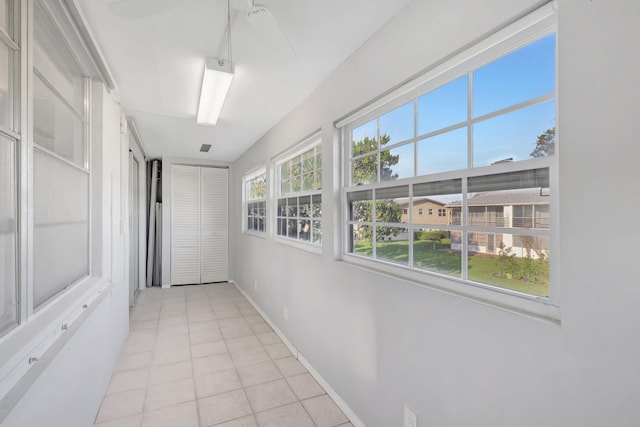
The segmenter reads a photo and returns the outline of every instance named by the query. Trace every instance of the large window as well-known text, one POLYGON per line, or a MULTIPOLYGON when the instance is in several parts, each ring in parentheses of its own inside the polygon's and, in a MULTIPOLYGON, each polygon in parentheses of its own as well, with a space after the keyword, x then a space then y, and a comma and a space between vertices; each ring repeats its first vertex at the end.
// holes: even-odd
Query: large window
POLYGON ((267 184, 265 167, 250 173, 243 177, 245 202, 245 231, 263 233, 266 231, 266 221, 267 217, 266 210, 267 184))
POLYGON ((18 158, 20 139, 17 113, 19 106, 19 98, 18 93, 20 72, 18 67, 19 63, 19 46, 18 15, 13 2, 8 0, 2 0, 0 4, 0 49, 0 235, 0 333, 18 324, 17 294, 18 284, 17 266, 18 262, 18 158))
POLYGON ((88 121, 88 82, 74 54, 40 2, 35 2, 34 8, 33 103, 33 160, 33 294, 34 308, 38 307, 63 289, 89 274, 89 184, 88 121))
POLYGON ((275 161, 275 166, 277 210, 277 235, 283 237, 316 245, 320 245, 322 241, 322 197, 321 193, 322 183, 322 162, 320 140, 315 137, 303 143, 295 152, 275 161))
POLYGON ((345 162, 346 240, 345 250, 347 257, 378 262, 381 268, 401 272, 425 273, 424 278, 435 276, 537 296, 548 296, 550 283, 550 211, 553 189, 551 176, 555 173, 556 85, 556 38, 552 24, 537 27, 538 37, 526 39, 517 34, 490 49, 478 49, 478 53, 458 60, 445 71, 417 85, 412 96, 400 95, 383 107, 364 114, 344 126, 345 162), (423 206, 428 208, 429 215, 423 215, 423 206))

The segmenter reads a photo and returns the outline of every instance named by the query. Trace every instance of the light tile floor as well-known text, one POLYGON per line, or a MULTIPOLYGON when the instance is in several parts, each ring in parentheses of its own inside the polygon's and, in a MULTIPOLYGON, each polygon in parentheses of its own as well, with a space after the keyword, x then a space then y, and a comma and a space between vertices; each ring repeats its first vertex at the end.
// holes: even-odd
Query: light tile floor
POLYGON ((170 289, 153 288, 141 292, 131 318, 129 336, 96 419, 95 427, 253 427, 353 427, 349 421, 323 389, 293 356, 265 321, 233 285, 223 284, 174 287, 170 289))

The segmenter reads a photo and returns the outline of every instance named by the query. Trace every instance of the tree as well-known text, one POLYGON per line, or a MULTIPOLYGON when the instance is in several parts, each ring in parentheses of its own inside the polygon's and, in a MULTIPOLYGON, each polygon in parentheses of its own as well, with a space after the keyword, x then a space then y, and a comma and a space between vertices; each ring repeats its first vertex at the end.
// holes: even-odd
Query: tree
MULTIPOLYGON (((354 160, 353 178, 353 184, 365 184, 377 181, 378 169, 378 156, 370 155, 354 160)), ((376 201, 377 222, 399 223, 402 215, 402 208, 392 199, 376 201)), ((380 181, 396 180, 399 176, 391 168, 399 162, 399 155, 392 155, 389 150, 380 151, 380 181)), ((366 200, 353 202, 352 209, 354 217, 361 221, 373 222, 372 211, 372 202, 366 200)), ((364 137, 361 141, 354 141, 353 152, 355 157, 378 149, 378 141, 374 138, 364 137)), ((377 240, 384 240, 385 237, 397 235, 401 230, 397 227, 378 227, 377 240)), ((360 226, 358 230, 358 238, 364 240, 370 240, 373 231, 370 226, 360 226)), ((386 145, 390 140, 390 136, 385 134, 380 137, 380 146, 386 145)))
MULTIPOLYGON (((360 158, 354 161, 353 176, 353 184, 365 184, 377 181, 378 165, 377 156, 372 155, 360 158)), ((393 171, 392 166, 396 165, 399 161, 399 155, 391 155, 390 150, 380 152, 380 181, 394 180, 398 178, 398 174, 393 171)), ((367 153, 377 149, 377 140, 365 136, 362 140, 354 142, 353 152, 355 156, 367 153)), ((390 140, 390 136, 385 134, 380 137, 380 145, 386 145, 390 140)))
POLYGON ((512 279, 514 275, 517 270, 517 263, 515 259, 515 255, 512 251, 512 247, 506 247, 506 245, 501 241, 498 246, 499 252, 498 251, 499 256, 497 260, 497 265, 498 269, 497 276, 499 277, 512 279))
POLYGON ((545 157, 554 154, 556 137, 555 132, 555 126, 554 128, 548 129, 542 134, 538 136, 535 148, 530 154, 530 156, 535 157, 545 157))
POLYGON ((423 240, 426 240, 432 243, 432 249, 436 251, 436 244, 442 243, 441 242, 441 240, 447 237, 447 233, 441 230, 433 230, 435 231, 430 231, 426 232, 425 239, 423 240))

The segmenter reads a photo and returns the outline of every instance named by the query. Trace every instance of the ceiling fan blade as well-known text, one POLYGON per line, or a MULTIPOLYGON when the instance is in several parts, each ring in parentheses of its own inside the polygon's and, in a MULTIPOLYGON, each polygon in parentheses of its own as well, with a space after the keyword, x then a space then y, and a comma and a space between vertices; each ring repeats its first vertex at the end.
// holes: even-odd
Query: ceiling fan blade
POLYGON ((246 11, 252 8, 254 4, 254 0, 232 0, 231 4, 234 9, 241 11, 246 11))
POLYGON ((183 0, 179 1, 173 0, 117 0, 107 5, 108 9, 115 15, 128 20, 135 20, 159 14, 184 5, 197 0, 183 0))
POLYGON ((261 37, 266 38, 269 43, 273 46, 275 51, 279 52, 278 56, 288 60, 297 57, 295 50, 282 28, 268 8, 264 5, 259 4, 255 4, 250 9, 245 12, 249 24, 252 28, 261 33, 261 37))

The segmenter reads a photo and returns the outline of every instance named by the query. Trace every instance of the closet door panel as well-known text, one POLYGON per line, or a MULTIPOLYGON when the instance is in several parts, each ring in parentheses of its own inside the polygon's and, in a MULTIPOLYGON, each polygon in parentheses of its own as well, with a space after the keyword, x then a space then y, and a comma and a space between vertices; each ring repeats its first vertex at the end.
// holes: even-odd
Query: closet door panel
POLYGON ((228 169, 216 168, 202 168, 202 176, 201 199, 202 206, 201 227, 201 277, 202 283, 228 281, 228 169))
POLYGON ((171 281, 172 285, 192 284, 201 283, 200 277, 201 241, 200 231, 201 225, 201 203, 200 199, 201 187, 201 171, 199 167, 172 165, 171 194, 171 281))

